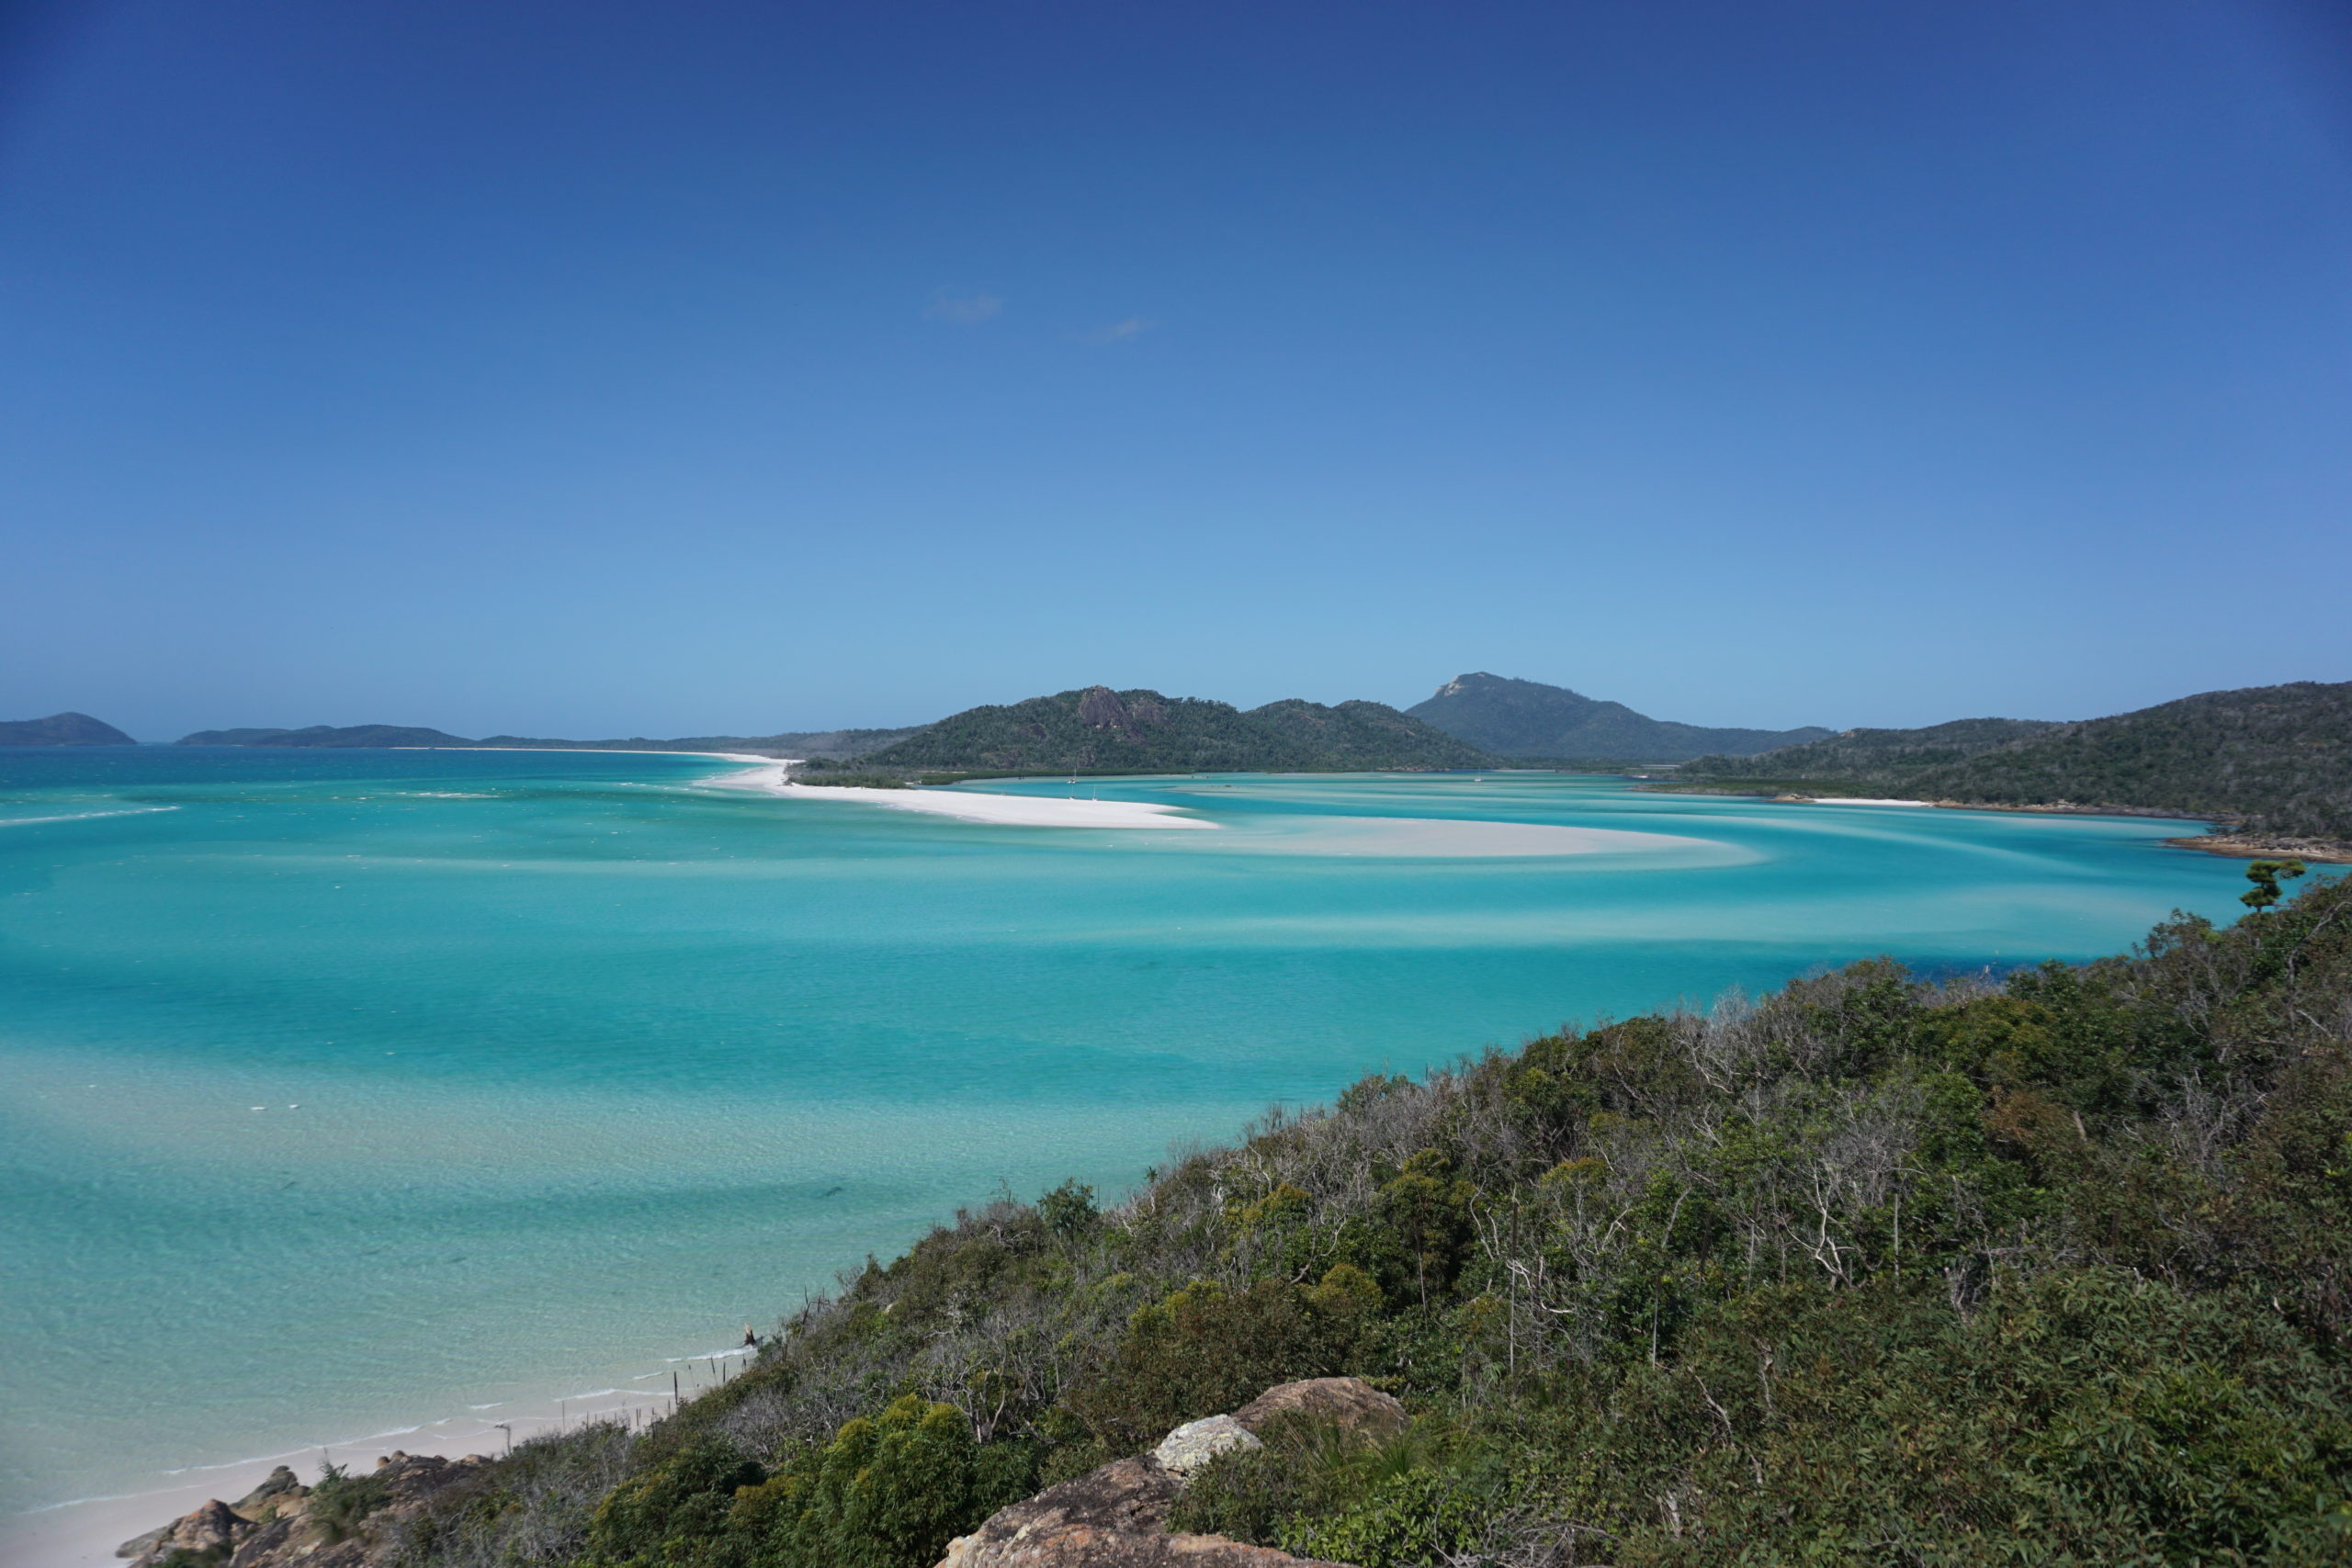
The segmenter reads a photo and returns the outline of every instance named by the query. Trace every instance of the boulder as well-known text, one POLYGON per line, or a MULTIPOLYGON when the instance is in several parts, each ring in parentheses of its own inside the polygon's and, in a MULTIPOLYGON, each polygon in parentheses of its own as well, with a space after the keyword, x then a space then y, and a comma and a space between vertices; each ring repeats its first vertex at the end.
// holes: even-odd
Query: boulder
POLYGON ((1118 1461, 997 1512, 971 1535, 953 1540, 940 1568, 1344 1568, 1291 1557, 1276 1550, 1244 1544, 1223 1537, 1166 1532, 1165 1520, 1181 1486, 1180 1479, 1148 1456, 1118 1461))
POLYGON ((1173 1429, 1155 1450, 1152 1457, 1165 1469, 1183 1480, 1221 1453, 1263 1448, 1263 1444, 1254 1433, 1231 1416, 1219 1415, 1184 1424, 1173 1429))
MULTIPOLYGON (((176 1550, 227 1556, 253 1527, 219 1500, 214 1498, 178 1520, 159 1534, 139 1539, 149 1543, 137 1553, 135 1568, 156 1562, 176 1550)), ((125 1546, 138 1546, 138 1540, 125 1546)))
POLYGON ((1408 1422, 1405 1409, 1397 1400, 1355 1377, 1329 1377, 1294 1382, 1272 1387, 1232 1414, 1231 1420, 1255 1434, 1279 1416, 1298 1414, 1332 1423, 1351 1432, 1385 1437, 1402 1431, 1408 1422))
POLYGON ((310 1489, 301 1485, 290 1468, 279 1465, 254 1489, 232 1506, 233 1511, 245 1519, 260 1525, 283 1516, 300 1514, 306 1503, 310 1489))

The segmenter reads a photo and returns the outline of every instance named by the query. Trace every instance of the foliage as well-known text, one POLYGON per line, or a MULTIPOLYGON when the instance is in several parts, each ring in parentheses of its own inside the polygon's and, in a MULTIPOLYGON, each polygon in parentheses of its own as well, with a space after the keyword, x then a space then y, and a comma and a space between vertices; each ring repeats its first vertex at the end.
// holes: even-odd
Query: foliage
POLYGON ((2220 818, 2256 834, 2352 838, 2352 683, 2299 683, 2204 694, 2127 714, 2068 724, 1974 719, 1917 730, 1861 730, 1754 757, 1710 756, 1685 762, 1680 776, 1722 781, 1817 781, 1850 786, 1865 784, 1911 796, 1973 803, 2099 805, 2220 818))
MULTIPOLYGON (((586 1535, 518 1562, 757 1568, 911 1562, 1004 1500, 1153 1443, 1176 1423, 1235 1407, 1274 1382, 1334 1372, 1365 1376, 1404 1399, 1414 1418, 1403 1438, 1368 1444, 1309 1424, 1275 1424, 1261 1454, 1224 1456, 1190 1485, 1175 1522, 1356 1564, 1718 1563, 2336 1562, 2352 1558, 2352 884, 2328 879, 2228 930, 2178 916, 2129 956, 1934 985, 1882 960, 1799 980, 1769 997, 1569 1030, 1413 1081, 1371 1077, 1323 1110, 1270 1112, 1237 1145, 1189 1154, 1107 1212, 1082 1187, 978 1207, 797 1314, 751 1371, 628 1445, 586 1535)), ((506 1495, 503 1540, 524 1540, 518 1449, 453 1516, 506 1495)), ((450 1547, 413 1561, 487 1565, 450 1547)))
POLYGON ((311 1491, 306 1506, 307 1517, 320 1527, 329 1543, 344 1540, 356 1532, 364 1519, 385 1506, 391 1501, 388 1487, 376 1476, 353 1476, 339 1465, 325 1464, 321 1478, 311 1491))
POLYGON ((1226 704, 1193 698, 1170 698, 1147 689, 1118 693, 1100 686, 964 711, 863 759, 873 769, 984 771, 1004 773, 1074 772, 1323 771, 1363 769, 1472 767, 1493 761, 1485 752, 1392 708, 1361 701, 1326 706, 1289 698, 1245 713, 1226 704))

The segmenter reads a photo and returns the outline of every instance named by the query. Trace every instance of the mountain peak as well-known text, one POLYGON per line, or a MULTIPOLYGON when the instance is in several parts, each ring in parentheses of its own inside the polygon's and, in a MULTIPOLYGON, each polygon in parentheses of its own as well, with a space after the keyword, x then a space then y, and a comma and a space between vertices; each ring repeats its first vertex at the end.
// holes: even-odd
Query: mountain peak
POLYGON ((1621 704, 1590 698, 1566 688, 1480 671, 1456 676, 1428 700, 1405 711, 1439 729, 1499 755, 1667 762, 1713 752, 1745 754, 1817 739, 1830 732, 1817 728, 1788 731, 1705 728, 1650 718, 1621 704))

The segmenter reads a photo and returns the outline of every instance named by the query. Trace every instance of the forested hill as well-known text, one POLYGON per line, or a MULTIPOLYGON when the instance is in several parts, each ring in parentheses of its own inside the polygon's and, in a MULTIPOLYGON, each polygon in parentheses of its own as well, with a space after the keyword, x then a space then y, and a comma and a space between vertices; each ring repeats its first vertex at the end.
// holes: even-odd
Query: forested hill
POLYGON ((1480 672, 1461 675, 1406 712, 1445 732, 1498 756, 1669 762, 1710 752, 1742 754, 1807 741, 1832 733, 1817 727, 1784 731, 1702 727, 1651 718, 1616 702, 1592 699, 1566 688, 1480 672))
POLYGON ((256 1523, 210 1517, 240 1568, 300 1568, 323 1543, 371 1568, 931 1568, 996 1508, 1078 1476, 1055 1500, 1174 1491, 1141 1453, 1179 1423, 1231 1411, 1283 1380, 1354 1375, 1403 1400, 1404 1431, 1275 1422, 1190 1476, 1165 1517, 1108 1518, 1085 1551, 962 1550, 961 1568, 1283 1564, 1234 1540, 1358 1567, 1763 1564, 2340 1564, 2352 1560, 2352 884, 2335 881, 2227 930, 2180 918, 2131 956, 1933 984, 1874 961, 1748 1000, 1564 1032, 1418 1081, 1373 1076, 1322 1110, 1271 1114, 1238 1145, 1189 1153, 1107 1212, 1080 1186, 981 1205, 790 1318, 746 1372, 644 1433, 592 1425, 420 1478, 421 1462, 249 1500, 256 1523))
POLYGON ((1693 757, 1677 771, 1684 776, 1753 773, 1761 769, 1813 780, 1886 783, 2065 726, 2054 722, 2002 718, 1973 718, 1912 729, 1860 728, 1752 755, 1725 753, 1693 757))
POLYGON ((2064 724, 1982 719, 1915 731, 1867 731, 1754 757, 1718 756, 1695 760, 1680 771, 1690 777, 1812 780, 1872 785, 1919 797, 1983 804, 2108 806, 2215 817, 2253 834, 2352 839, 2352 682, 2293 684, 2208 693, 2114 716, 2064 724), (1998 726, 2019 726, 2018 732, 2002 739, 1998 726))
POLYGON ((878 769, 1023 772, 1340 771, 1361 769, 1477 767, 1496 761, 1479 750, 1384 705, 1352 700, 1331 707, 1291 698, 1245 712, 1225 703, 1096 686, 1008 705, 974 707, 936 722, 917 736, 866 756, 864 765, 878 769))
POLYGON ((69 711, 39 719, 0 722, 0 746, 17 747, 91 746, 126 746, 138 744, 132 737, 108 724, 86 715, 69 711))

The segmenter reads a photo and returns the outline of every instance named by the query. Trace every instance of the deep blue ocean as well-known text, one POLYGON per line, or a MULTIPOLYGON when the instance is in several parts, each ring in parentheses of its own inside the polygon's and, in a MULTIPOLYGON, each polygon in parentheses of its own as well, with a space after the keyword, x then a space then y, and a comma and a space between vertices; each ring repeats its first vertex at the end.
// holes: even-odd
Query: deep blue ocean
MULTIPOLYGON (((1115 1196, 1179 1140, 1222 1140, 1271 1102, 1322 1100, 1369 1070, 1411 1072, 1571 1021, 1690 1001, 1882 953, 1941 971, 2118 952, 2174 908, 2233 918, 2242 865, 2161 845, 2196 824, 1662 796, 1609 779, 1527 774, 1242 776, 1081 782, 1075 794, 1181 805, 1215 832, 1003 826, 721 786, 736 763, 659 755, 144 749, 0 752, 0 1348, 8 1370, 0 1514, 25 1520, 66 1501, 201 1486, 209 1467, 271 1454, 502 1443, 495 1430, 643 1404, 835 1275, 1001 1189, 1027 1198, 1070 1176, 1115 1196), (1497 821, 1610 833, 1512 837, 1454 826, 1497 821)), ((1069 784, 964 785, 1053 796, 1069 784)))

